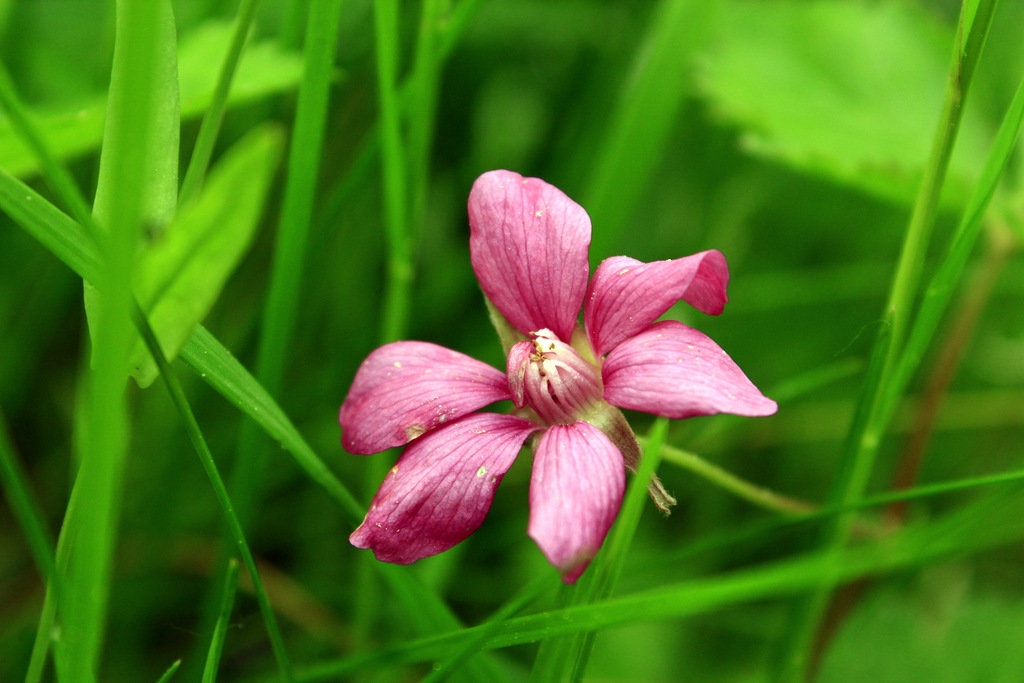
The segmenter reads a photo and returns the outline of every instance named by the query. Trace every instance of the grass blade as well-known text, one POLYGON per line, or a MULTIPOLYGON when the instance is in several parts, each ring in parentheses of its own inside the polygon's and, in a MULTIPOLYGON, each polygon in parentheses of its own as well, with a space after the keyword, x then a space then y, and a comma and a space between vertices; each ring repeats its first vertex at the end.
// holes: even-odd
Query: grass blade
MULTIPOLYGON (((925 253, 934 224, 940 193, 960 123, 963 105, 978 56, 987 34, 996 0, 965 3, 961 15, 958 41, 954 48, 945 104, 919 193, 910 220, 884 314, 885 321, 875 345, 853 426, 850 431, 830 498, 830 505, 841 508, 854 504, 862 495, 870 475, 885 426, 880 397, 893 380, 895 363, 903 349, 911 316, 911 308, 918 291, 925 253)), ((804 680, 813 665, 812 647, 816 628, 824 611, 839 565, 832 562, 817 589, 795 606, 778 669, 778 680, 804 680)), ((841 514, 824 527, 821 543, 835 557, 849 538, 853 520, 850 514, 841 514)))
POLYGON ((380 338, 381 344, 401 339, 407 324, 409 301, 409 290, 412 280, 411 246, 408 231, 407 163, 403 153, 404 145, 401 133, 397 77, 400 42, 398 20, 399 7, 396 0, 374 0, 374 19, 380 113, 385 232, 388 246, 387 267, 380 338))
POLYGON ((228 51, 220 70, 209 107, 203 117, 189 164, 184 177, 178 199, 178 205, 184 205, 193 197, 202 184, 213 153, 214 147, 226 109, 232 81, 253 22, 260 0, 241 0, 238 11, 228 51))
POLYGON ((136 325, 153 357, 159 369, 172 400, 182 419, 187 433, 213 489, 218 502, 224 514, 234 542, 250 575, 254 590, 283 680, 292 681, 292 666, 288 657, 276 618, 262 583, 259 578, 253 554, 245 538, 241 523, 235 513, 232 502, 182 388, 166 360, 153 331, 141 310, 136 306, 133 317, 136 325))
POLYGON ((89 504, 69 509, 65 522, 71 539, 66 596, 62 596, 57 610, 62 637, 54 643, 58 674, 64 680, 95 680, 98 672, 112 576, 112 564, 120 507, 122 470, 126 455, 129 428, 125 392, 128 353, 132 339, 130 316, 132 258, 144 219, 162 216, 161 189, 176 182, 163 176, 160 161, 173 158, 176 166, 177 144, 177 101, 167 104, 167 91, 176 89, 174 22, 169 2, 136 2, 124 1, 117 6, 117 31, 109 97, 109 105, 94 212, 105 228, 104 269, 97 282, 105 294, 95 309, 93 370, 87 383, 87 429, 81 440, 81 459, 75 487, 89 504), (165 139, 167 118, 173 118, 173 140, 165 139), (173 110, 173 116, 165 116, 167 107, 173 110))
MULTIPOLYGON (((818 551, 713 577, 675 583, 592 604, 564 608, 504 621, 484 638, 484 648, 509 647, 559 636, 612 627, 622 624, 684 618, 749 602, 797 595, 816 588, 823 571, 831 571, 834 559, 830 553, 818 551)), ((836 581, 843 582, 861 577, 898 571, 944 557, 961 556, 1019 540, 1024 534, 1024 518, 1020 514, 1006 515, 1006 505, 1012 503, 1020 507, 1020 485, 985 498, 928 523, 906 529, 883 541, 840 551, 836 581)), ((484 625, 395 645, 382 650, 308 667, 297 675, 299 681, 336 680, 355 671, 436 659, 479 634, 480 630, 492 627, 484 625)))
POLYGON ((0 413, 0 480, 8 503, 21 528, 41 576, 46 580, 57 577, 51 536, 46 527, 41 509, 36 501, 10 439, 5 420, 0 413))
POLYGON ((178 670, 181 664, 181 660, 179 659, 172 663, 171 665, 165 672, 158 680, 157 683, 168 683, 173 677, 178 670))
POLYGON ((202 676, 203 683, 215 683, 227 627, 229 623, 234 602, 240 565, 236 559, 231 558, 228 563, 223 589, 218 617, 215 626, 202 676))
MULTIPOLYGON (((341 0, 316 0, 310 6, 304 58, 304 65, 289 153, 282 211, 273 256, 268 294, 264 307, 258 345, 255 376, 264 389, 273 396, 279 393, 300 304, 302 276, 313 210, 314 197, 322 154, 324 132, 341 5, 341 0)), ((241 432, 235 463, 230 479, 240 518, 245 522, 250 515, 259 478, 265 466, 266 444, 260 441, 256 432, 246 423, 241 432)))

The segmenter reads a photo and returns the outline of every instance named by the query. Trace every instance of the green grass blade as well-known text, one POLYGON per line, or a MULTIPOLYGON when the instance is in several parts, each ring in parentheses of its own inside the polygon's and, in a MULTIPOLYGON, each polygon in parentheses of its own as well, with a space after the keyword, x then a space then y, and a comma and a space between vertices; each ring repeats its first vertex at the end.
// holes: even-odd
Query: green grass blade
POLYGON ((540 597, 551 586, 551 578, 545 575, 539 575, 482 624, 477 630, 475 637, 467 639, 461 646, 453 648, 445 660, 434 666, 432 673, 423 679, 423 683, 437 683, 448 679, 469 657, 478 652, 486 639, 499 628, 500 624, 524 609, 540 597))
POLYGON ((181 664, 181 659, 175 661, 171 665, 158 680, 157 683, 168 683, 173 677, 178 670, 181 664))
POLYGON ((45 581, 62 578, 56 573, 53 546, 50 534, 47 530, 43 514, 33 494, 26 475, 19 461, 9 435, 4 417, 0 413, 0 479, 6 499, 25 537, 39 572, 45 581))
MULTIPOLYGON (((893 378, 894 365, 902 350, 911 316, 911 309, 918 292, 925 253, 934 224, 940 194, 959 126, 964 103, 975 64, 988 31, 996 0, 980 0, 975 16, 970 2, 964 5, 948 83, 946 100, 922 183, 910 220, 884 314, 884 325, 876 342, 866 380, 859 399, 857 413, 845 447, 829 503, 840 508, 850 505, 863 495, 885 428, 885 420, 880 399, 893 378)), ((778 667, 778 679, 792 681, 805 679, 812 664, 812 651, 815 631, 826 606, 838 565, 833 563, 823 575, 819 587, 795 606, 778 667)), ((835 557, 848 540, 853 520, 852 515, 842 514, 824 527, 821 544, 835 557)))
POLYGON ((179 205, 184 205, 194 196, 203 183, 227 106, 232 81, 253 22, 260 0, 241 0, 235 22, 228 51, 220 70, 209 107, 203 117, 189 164, 183 179, 178 201, 179 205))
MULTIPOLYGON (((815 552, 706 578, 673 583, 618 598, 506 620, 484 639, 485 648, 509 647, 557 636, 608 628, 624 624, 684 618, 750 602, 792 596, 815 588, 823 571, 830 571, 834 558, 827 552, 815 552)), ((884 541, 839 551, 837 581, 842 582, 865 576, 898 571, 941 558, 962 556, 1020 540, 1024 533, 1021 515, 1006 516, 1006 504, 1019 501, 1020 485, 995 496, 987 497, 929 523, 904 530, 884 541)), ((468 640, 477 637, 485 625, 398 644, 372 652, 308 667, 297 674, 298 681, 336 680, 355 671, 436 659, 468 640)))
MULTIPOLYGON (((822 573, 832 566, 833 559, 828 552, 816 552, 727 573, 719 576, 675 583, 618 598, 506 620, 484 640, 484 648, 510 647, 561 635, 608 628, 624 624, 683 618, 707 613, 743 603, 792 596, 815 588, 822 573)), ((840 551, 837 579, 840 583, 864 576, 898 571, 945 557, 967 555, 1005 544, 1017 542, 1024 534, 1023 520, 1006 516, 1006 503, 1019 502, 1020 485, 999 495, 987 497, 925 525, 904 530, 885 541, 840 551)), ((313 666, 299 672, 299 681, 331 680, 354 671, 435 659, 460 644, 479 635, 480 626, 396 645, 374 652, 313 666)))
POLYGON ((38 160, 51 186, 66 204, 70 212, 83 225, 91 214, 83 195, 70 174, 52 155, 15 90, 14 85, 5 67, 0 62, 0 104, 6 109, 13 131, 38 160))
POLYGON ((0 168, 0 209, 18 225, 81 277, 88 281, 97 282, 102 275, 98 249, 92 238, 81 226, 27 185, 0 168))
POLYGON ((53 646, 60 679, 94 681, 98 672, 112 578, 112 564, 120 507, 122 471, 126 455, 129 427, 125 391, 128 352, 132 339, 130 318, 132 258, 144 219, 161 218, 161 188, 176 185, 176 178, 166 178, 167 167, 159 162, 177 157, 177 101, 168 104, 168 92, 176 93, 174 23, 169 2, 125 2, 118 5, 116 41, 109 94, 109 106, 94 210, 101 225, 106 226, 104 268, 97 283, 105 294, 95 310, 93 370, 87 384, 87 426, 81 442, 81 459, 75 485, 89 504, 69 509, 65 522, 73 542, 69 556, 66 596, 62 596, 58 610, 61 638, 53 646))
MULTIPOLYGON (((291 454, 302 469, 337 501, 353 523, 361 521, 365 511, 363 506, 331 472, 303 438, 290 420, 266 391, 217 339, 200 325, 182 349, 181 355, 201 376, 230 402, 248 415, 291 454)), ((0 170, 0 207, 18 224, 83 278, 99 280, 99 258, 95 246, 82 228, 22 182, 0 170)))
POLYGON ((140 308, 135 307, 133 317, 134 321, 157 365, 173 402, 183 421, 187 433, 213 489, 218 502, 224 514, 234 542, 251 578, 254 590, 283 680, 292 681, 292 667, 272 608, 258 573, 253 554, 245 538, 241 523, 235 513, 233 504, 181 386, 166 360, 153 331, 140 308))
POLYGON ((228 563, 221 599, 218 616, 206 659, 202 676, 203 683, 212 683, 216 680, 222 649, 234 602, 240 565, 236 559, 231 558, 228 563))
POLYGON ((374 19, 381 132, 384 220, 388 247, 387 268, 380 337, 382 343, 401 339, 407 326, 410 288, 412 281, 411 246, 408 231, 408 172, 401 130, 397 81, 400 39, 398 22, 399 6, 396 0, 374 0, 374 19))
MULTIPOLYGON (((899 392, 907 385, 925 353, 963 273, 970 255, 984 224, 985 212, 1004 172, 1014 155, 1024 119, 1024 79, 1022 79, 1002 121, 980 179, 972 194, 943 261, 930 281, 924 293, 919 313, 913 324, 906 347, 900 359, 893 385, 899 392)), ((890 412, 896 397, 889 396, 886 402, 890 412)))
MULTIPOLYGON (((310 7, 304 55, 304 65, 289 153, 282 211, 273 256, 268 294, 264 307, 256 363, 256 378, 267 392, 276 396, 280 390, 301 297, 301 284, 323 146, 323 139, 340 14, 341 0, 316 0, 310 7)), ((260 441, 256 432, 246 425, 241 432, 235 464, 230 477, 231 489, 235 496, 240 518, 244 521, 249 518, 266 458, 266 444, 260 441)))
POLYGON ((191 365, 203 378, 230 402, 248 415, 287 450, 311 479, 323 487, 355 524, 361 521, 365 512, 364 507, 333 474, 302 437, 291 421, 266 391, 214 336, 200 325, 182 350, 181 358, 191 365))

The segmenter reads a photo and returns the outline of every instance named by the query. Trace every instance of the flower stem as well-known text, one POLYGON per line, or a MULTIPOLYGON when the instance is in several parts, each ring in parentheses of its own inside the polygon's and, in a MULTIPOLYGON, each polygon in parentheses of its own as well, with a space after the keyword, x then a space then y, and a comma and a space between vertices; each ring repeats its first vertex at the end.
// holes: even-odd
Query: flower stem
MULTIPOLYGON (((666 461, 682 467, 715 484, 754 505, 776 512, 789 515, 795 515, 815 512, 820 508, 813 504, 783 495, 769 489, 747 481, 702 458, 697 454, 665 444, 662 447, 662 458, 666 461)), ((646 438, 640 437, 640 443, 646 447, 646 438)))

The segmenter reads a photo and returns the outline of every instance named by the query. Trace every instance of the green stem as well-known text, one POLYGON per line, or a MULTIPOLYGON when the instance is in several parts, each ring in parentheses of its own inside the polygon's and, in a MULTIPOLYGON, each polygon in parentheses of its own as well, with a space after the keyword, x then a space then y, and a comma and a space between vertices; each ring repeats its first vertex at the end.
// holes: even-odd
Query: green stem
MULTIPOLYGON (((702 458, 697 454, 665 444, 662 448, 662 456, 664 460, 684 468, 758 507, 788 515, 796 515, 810 513, 820 509, 816 505, 786 496, 747 481, 702 458)), ((646 439, 640 438, 641 443, 646 447, 646 439)))

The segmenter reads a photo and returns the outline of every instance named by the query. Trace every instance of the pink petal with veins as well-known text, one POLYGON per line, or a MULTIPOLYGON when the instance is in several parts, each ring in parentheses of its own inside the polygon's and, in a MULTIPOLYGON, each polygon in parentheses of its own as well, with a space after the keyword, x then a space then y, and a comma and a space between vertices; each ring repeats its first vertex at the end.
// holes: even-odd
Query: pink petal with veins
POLYGON ((574 583, 598 551, 620 508, 625 483, 624 464, 621 453, 597 427, 582 421, 567 425, 552 425, 542 436, 536 449, 530 488, 530 517, 528 533, 536 541, 549 562, 559 569, 565 583, 574 583))
POLYGON ((663 321, 649 326, 645 331, 619 344, 606 358, 602 369, 605 400, 618 407, 651 413, 675 419, 722 413, 750 416, 766 416, 776 413, 776 403, 762 395, 726 353, 706 335, 675 321, 663 321))
POLYGON ((591 234, 591 222, 585 211, 557 188, 537 178, 524 178, 516 173, 501 170, 484 173, 475 181, 469 197, 470 246, 472 266, 486 296, 514 327, 525 334, 545 328, 552 329, 564 342, 570 339, 585 293, 589 269, 587 255, 591 234))
POLYGON ((729 275, 725 257, 718 250, 709 250, 678 259, 646 263, 624 256, 612 257, 605 260, 596 269, 587 293, 584 317, 587 332, 596 353, 600 356, 614 348, 617 344, 641 331, 681 299, 705 313, 719 315, 727 301, 726 291, 729 275))
POLYGON ((380 487, 363 522, 349 537, 355 547, 373 549, 376 559, 387 562, 405 564, 445 551, 463 540, 479 527, 491 505, 495 490, 529 435, 541 427, 527 420, 509 415, 481 413, 468 416, 425 435, 407 447, 380 487))
POLYGON ((388 344, 373 351, 359 368, 348 395, 340 410, 339 420, 342 427, 342 444, 349 452, 364 454, 373 453, 406 443, 430 430, 494 402, 510 398, 506 377, 504 373, 480 361, 438 345, 424 342, 406 341, 388 344))

